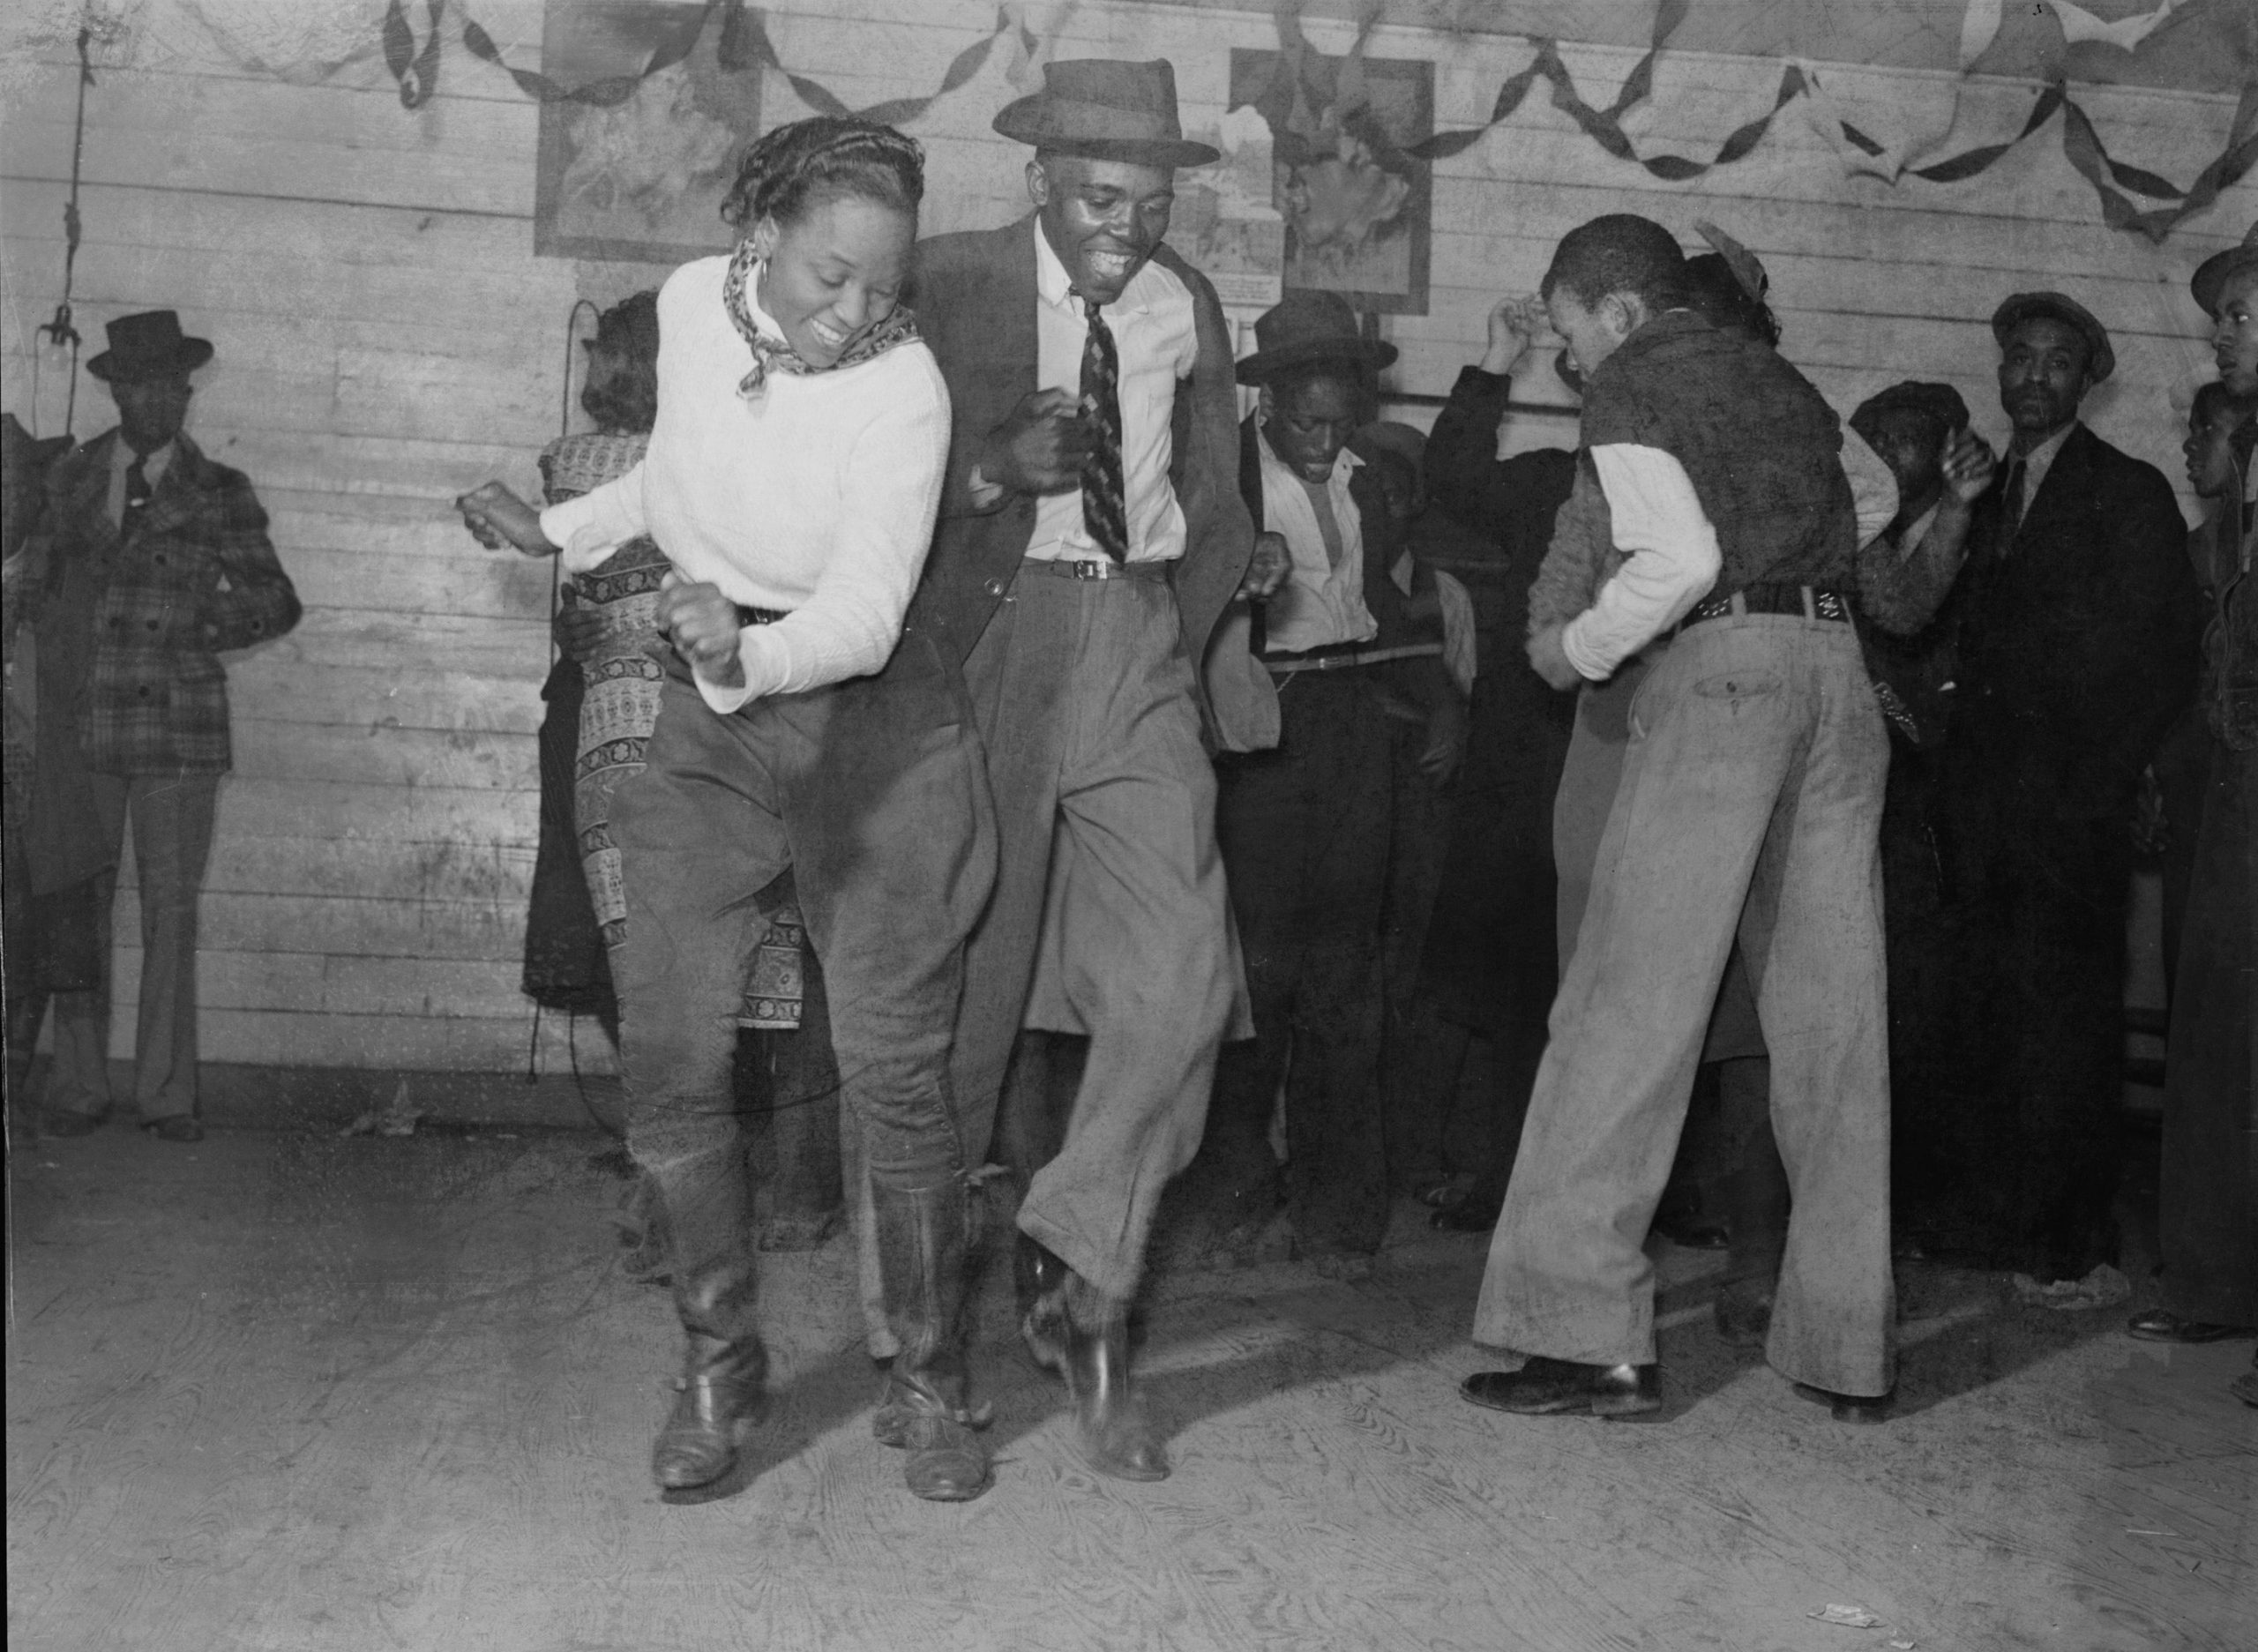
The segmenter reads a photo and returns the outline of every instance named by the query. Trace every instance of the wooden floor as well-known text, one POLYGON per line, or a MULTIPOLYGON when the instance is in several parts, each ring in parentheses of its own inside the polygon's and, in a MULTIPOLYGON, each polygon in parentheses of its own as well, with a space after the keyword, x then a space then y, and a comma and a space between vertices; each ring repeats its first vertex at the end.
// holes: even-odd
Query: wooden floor
POLYGON ((1464 1339, 1483 1246, 1416 1225, 1368 1282, 1334 1284, 1295 1266, 1163 1281, 1150 1310, 1146 1364, 1153 1403, 1174 1430, 1175 1477, 1153 1486, 1096 1479, 1077 1460, 1053 1389, 1007 1351, 1004 1270, 991 1270, 983 1375, 998 1404, 997 1486, 971 1506, 920 1505, 866 1431, 874 1376, 857 1343, 846 1246, 773 1260, 780 1405, 749 1484, 702 1505, 662 1504, 645 1472, 675 1350, 666 1297, 616 1273, 595 1136, 457 1131, 400 1140, 232 1131, 183 1149, 116 1127, 88 1140, 20 1146, 11 1161, 7 1635, 15 1650, 698 1652, 703 1648, 1658 1648, 1753 1652, 2258 1646, 2258 1414, 2227 1395, 2249 1344, 2174 1350, 2123 1337, 2121 1311, 2075 1319, 2016 1310, 1981 1275, 1913 1275, 1902 1416, 1884 1429, 1845 1428, 1714 1338, 1696 1257, 1665 1255, 1666 1411, 1645 1423, 1509 1418, 1459 1402, 1454 1382, 1492 1361, 1464 1339), (1813 1618, 1831 1603, 1862 1608, 1880 1627, 1844 1628, 1813 1618))

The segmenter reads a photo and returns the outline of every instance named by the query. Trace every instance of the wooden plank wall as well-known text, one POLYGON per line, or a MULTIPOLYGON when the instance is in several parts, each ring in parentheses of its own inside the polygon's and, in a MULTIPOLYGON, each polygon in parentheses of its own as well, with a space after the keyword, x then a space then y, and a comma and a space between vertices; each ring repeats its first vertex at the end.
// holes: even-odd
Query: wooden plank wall
MULTIPOLYGON (((525 1062, 532 1012, 515 987, 536 818, 534 749, 549 589, 546 569, 472 546, 447 507, 452 494, 494 474, 533 488, 532 457, 557 428, 566 310, 579 295, 608 302, 662 272, 532 257, 536 105, 449 35, 437 98, 407 112, 371 51, 307 85, 233 60, 182 0, 150 0, 138 15, 152 43, 204 41, 206 51, 144 49, 89 93, 78 303, 90 340, 118 312, 169 304, 220 350, 199 380, 191 432, 257 481, 309 613, 293 637, 231 662, 238 750, 204 909, 205 1050, 215 1061, 499 1071, 525 1062)), ((1491 297, 1532 288, 1559 234, 1598 211, 1640 210, 1682 229, 1713 217, 1767 258, 1788 331, 1785 348, 1841 406, 1906 375, 1953 379, 1996 431, 1985 315, 2008 290, 2048 285, 2075 293, 2117 330, 2121 370, 2091 411, 2102 432, 2179 475, 2175 408, 2207 363, 2185 274, 2258 215, 2258 191, 2247 183, 2159 249, 2108 228, 2050 132, 1978 179, 1951 186, 1845 179, 1830 146, 1792 108, 1748 161, 1673 186, 1601 153, 1538 93, 1500 130, 1438 170, 1431 314, 1385 323, 1403 352, 1398 387, 1439 392, 1477 351, 1491 297)), ((75 72, 54 50, 7 63, 0 159, 0 387, 11 409, 58 429, 61 361, 33 339, 58 295, 75 72)), ((931 92, 950 60, 993 25, 990 0, 793 0, 766 13, 783 62, 855 104, 931 92)), ((1170 56, 1193 123, 1221 114, 1230 47, 1275 43, 1267 14, 1108 2, 1031 8, 1057 56, 1170 56)), ((911 127, 930 150, 929 229, 991 225, 1021 211, 1022 150, 989 133, 991 113, 1014 93, 1002 53, 911 127)), ((1771 101, 1776 60, 1667 54, 1650 99, 1626 121, 1641 149, 1703 154, 1771 101)), ((2094 87, 2080 93, 2118 158, 2187 181, 2219 146, 2231 109, 2217 97, 2094 87)), ((1514 40, 1380 27, 1372 54, 1436 59, 1439 123, 1476 124, 1529 49, 1514 40)), ((1945 77, 1835 66, 1821 71, 1847 113, 1887 131, 1904 108, 1951 95, 1945 77)), ((1976 81, 1968 86, 1953 148, 2012 132, 2030 103, 2027 85, 1976 81)), ((471 10, 514 64, 538 64, 539 0, 481 0, 471 10)), ((1588 100, 1606 104, 1637 54, 1571 45, 1564 52, 1588 100)), ((1521 419, 1504 433, 1511 447, 1573 440, 1566 420, 1521 419)), ((138 968, 131 899, 119 912, 121 998, 129 1005, 138 968)), ((79 430, 105 429, 110 410, 98 384, 80 381, 79 430)), ((766 76, 764 121, 804 112, 785 80, 766 76)), ((1540 363, 1527 393, 1566 400, 1540 363)), ((552 1023, 538 1057, 560 1065, 562 1036, 552 1023)), ((1348 35, 1320 21, 1312 37, 1337 52, 1348 35)))

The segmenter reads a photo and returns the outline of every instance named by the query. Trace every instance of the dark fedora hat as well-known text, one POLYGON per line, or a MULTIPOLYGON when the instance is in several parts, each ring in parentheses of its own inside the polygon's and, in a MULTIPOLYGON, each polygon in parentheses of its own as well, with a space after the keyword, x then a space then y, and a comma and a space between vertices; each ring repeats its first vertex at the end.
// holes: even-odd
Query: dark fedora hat
POLYGON ((107 324, 108 348, 86 363, 86 371, 105 381, 129 381, 166 377, 191 370, 211 360, 214 348, 209 340, 183 336, 175 310, 161 310, 123 316, 107 324))
POLYGON ((2094 383, 2108 378, 2115 365, 2112 348, 2104 325, 2084 307, 2065 295, 2049 290, 2013 295, 1996 310, 1991 323, 1996 342, 2003 348, 2016 327, 2030 318, 2048 318, 2067 325, 2082 334, 2089 343, 2089 364, 2094 383))
POLYGON ((2247 270, 2258 269, 2258 223, 2254 223, 2240 244, 2215 254, 2199 265, 2191 281, 2191 292, 2206 314, 2216 317, 2225 283, 2231 277, 2247 270))
POLYGON ((1096 158, 1173 168, 1208 165, 1221 158, 1218 149, 1184 139, 1178 112, 1172 66, 1167 60, 1080 59, 1051 62, 1046 68, 1043 92, 1008 103, 993 119, 993 130, 1008 138, 1044 149, 1096 158))
POLYGON ((1260 385, 1270 383, 1282 371, 1311 363, 1337 361, 1375 370, 1392 365, 1399 355, 1394 345, 1361 337, 1353 310, 1338 293, 1320 289, 1292 290, 1255 321, 1256 351, 1236 363, 1237 379, 1243 385, 1260 385))

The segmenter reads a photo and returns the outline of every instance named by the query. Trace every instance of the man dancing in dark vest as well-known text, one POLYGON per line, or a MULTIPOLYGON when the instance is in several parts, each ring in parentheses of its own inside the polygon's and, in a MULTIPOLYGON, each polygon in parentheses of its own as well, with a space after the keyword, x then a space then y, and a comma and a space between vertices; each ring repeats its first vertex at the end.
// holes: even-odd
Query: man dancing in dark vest
POLYGON ((1853 1420, 1878 1419, 1894 1384, 1883 962, 1877 841, 1888 750, 1851 617, 1857 531, 1836 418, 1813 388, 1775 353, 1686 310, 1683 254, 1658 224, 1613 214, 1581 226, 1561 242, 1541 288, 1551 319, 1587 378, 1577 489, 1604 512, 1626 563, 1581 615, 1531 637, 1531 663, 1558 689, 1600 679, 1666 629, 1683 629, 1633 706, 1631 743, 1576 947, 1563 983, 1477 1310, 1476 1340, 1531 1356, 1520 1371, 1477 1373, 1461 1390, 1470 1402, 1514 1412, 1626 1415, 1657 1408, 1652 1270, 1641 1247, 1678 1141, 1710 1009, 1737 933, 1748 962, 1772 1063, 1773 1115, 1795 1202, 1766 1346, 1771 1364, 1853 1420))

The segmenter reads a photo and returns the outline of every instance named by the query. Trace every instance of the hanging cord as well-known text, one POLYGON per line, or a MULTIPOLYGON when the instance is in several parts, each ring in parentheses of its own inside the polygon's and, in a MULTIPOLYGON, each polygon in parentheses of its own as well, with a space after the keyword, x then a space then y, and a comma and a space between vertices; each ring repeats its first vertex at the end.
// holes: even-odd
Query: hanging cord
MULTIPOLYGON (((80 71, 78 90, 71 177, 64 213, 66 238, 65 268, 62 298, 52 319, 35 330, 59 348, 68 345, 71 363, 67 381, 64 435, 71 434, 75 419, 75 400, 81 337, 75 328, 71 300, 74 287, 75 262, 83 235, 79 201, 84 142, 84 122, 86 89, 95 84, 90 64, 91 26, 82 26, 76 41, 80 71)), ((38 408, 37 353, 34 349, 33 398, 34 424, 38 408)))

